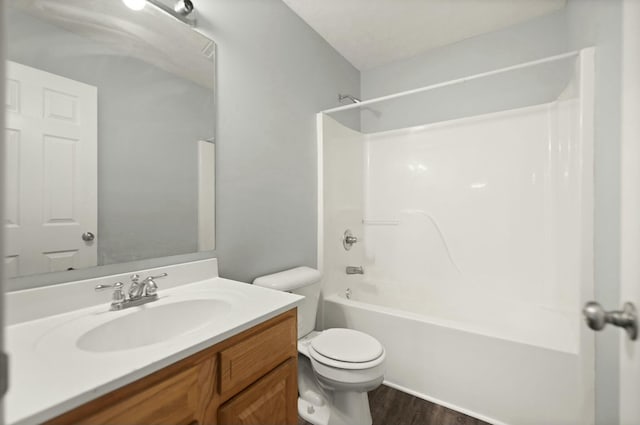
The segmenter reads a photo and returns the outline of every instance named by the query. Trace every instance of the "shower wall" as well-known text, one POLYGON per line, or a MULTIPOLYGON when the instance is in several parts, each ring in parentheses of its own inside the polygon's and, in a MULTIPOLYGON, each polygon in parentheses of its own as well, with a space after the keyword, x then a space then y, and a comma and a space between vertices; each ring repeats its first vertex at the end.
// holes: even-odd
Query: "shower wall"
MULTIPOLYGON (((345 275, 345 266, 359 264, 364 252, 362 243, 357 243, 347 252, 342 245, 342 238, 346 229, 351 230, 354 235, 362 236, 364 229, 363 223, 364 211, 364 169, 365 135, 347 127, 330 117, 319 114, 318 120, 318 163, 319 177, 318 204, 320 208, 318 215, 318 268, 323 271, 323 294, 335 293, 340 287, 345 275)), ((322 303, 319 304, 318 328, 322 329, 322 303)))
POLYGON ((579 350, 579 305, 581 301, 583 225, 583 201, 590 186, 583 186, 583 153, 578 124, 579 102, 575 97, 564 100, 474 117, 379 133, 363 134, 346 128, 329 117, 324 118, 324 255, 325 293, 344 293, 347 288, 357 292, 360 300, 417 314, 432 316, 484 334, 573 353, 579 350), (341 239, 347 228, 361 239, 350 251, 344 250, 341 239), (345 275, 345 266, 364 266, 365 275, 345 275), (501 315, 483 314, 486 310, 503 311, 501 315))
POLYGON ((580 299, 581 168, 577 127, 577 100, 568 100, 471 118, 371 135, 367 136, 364 238, 365 293, 386 305, 458 322, 462 326, 490 335, 575 353, 578 349, 579 316, 575 314, 580 299), (503 318, 490 314, 487 310, 502 311, 503 318))

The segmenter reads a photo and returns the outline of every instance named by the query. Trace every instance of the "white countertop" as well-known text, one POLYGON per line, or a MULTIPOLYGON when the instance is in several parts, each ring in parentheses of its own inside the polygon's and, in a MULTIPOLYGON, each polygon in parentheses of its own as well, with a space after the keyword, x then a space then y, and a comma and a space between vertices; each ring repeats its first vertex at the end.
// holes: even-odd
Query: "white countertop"
POLYGON ((142 306, 114 312, 108 311, 109 303, 89 307, 14 324, 7 328, 6 343, 10 359, 9 390, 5 399, 5 423, 9 425, 35 424, 52 418, 213 345, 298 305, 304 297, 216 277, 159 291, 160 300, 142 306), (218 319, 163 342, 127 350, 108 352, 90 352, 78 348, 75 343, 77 335, 101 324, 144 308, 149 308, 188 299, 208 299, 213 295, 218 298, 231 300, 231 307, 218 319))

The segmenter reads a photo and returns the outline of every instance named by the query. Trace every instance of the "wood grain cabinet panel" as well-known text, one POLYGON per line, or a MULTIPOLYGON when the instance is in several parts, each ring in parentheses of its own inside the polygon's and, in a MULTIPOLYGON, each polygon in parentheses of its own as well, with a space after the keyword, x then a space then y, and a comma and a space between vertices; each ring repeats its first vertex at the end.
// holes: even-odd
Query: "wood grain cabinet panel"
POLYGON ((220 383, 220 392, 223 399, 240 391, 288 358, 297 355, 297 330, 294 317, 280 322, 261 332, 225 350, 220 352, 220 366, 221 370, 220 383))
POLYGON ((254 424, 297 424, 297 335, 296 310, 293 309, 176 363, 46 422, 47 425, 70 425, 74 424, 101 425, 213 425, 228 423, 254 424), (224 410, 220 411, 220 405, 229 399, 224 410))
POLYGON ((297 360, 293 357, 220 407, 219 412, 219 424, 224 425, 297 425, 297 360))
POLYGON ((167 376, 151 376, 157 382, 143 382, 139 381, 119 390, 115 391, 100 399, 98 403, 90 403, 74 410, 49 422, 50 425, 75 424, 100 425, 115 424, 125 425, 130 424, 147 424, 188 425, 201 422, 203 411, 202 404, 214 395, 215 357, 201 362, 194 366, 167 376))

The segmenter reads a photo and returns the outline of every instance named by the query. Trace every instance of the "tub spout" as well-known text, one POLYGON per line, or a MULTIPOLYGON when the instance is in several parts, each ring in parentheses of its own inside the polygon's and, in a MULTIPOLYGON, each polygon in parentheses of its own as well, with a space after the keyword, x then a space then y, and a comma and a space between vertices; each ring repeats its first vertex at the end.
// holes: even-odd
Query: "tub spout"
POLYGON ((357 274, 364 274, 364 271, 363 266, 347 266, 346 269, 346 274, 350 275, 357 274))

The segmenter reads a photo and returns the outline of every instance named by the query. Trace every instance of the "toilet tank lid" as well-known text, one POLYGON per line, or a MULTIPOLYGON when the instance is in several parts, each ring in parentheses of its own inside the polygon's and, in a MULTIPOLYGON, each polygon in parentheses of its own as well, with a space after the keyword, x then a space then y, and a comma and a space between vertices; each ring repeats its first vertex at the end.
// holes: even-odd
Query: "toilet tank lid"
POLYGON ((259 286, 282 291, 290 291, 319 282, 322 276, 318 270, 309 267, 303 266, 259 277, 253 280, 253 284, 259 286))

